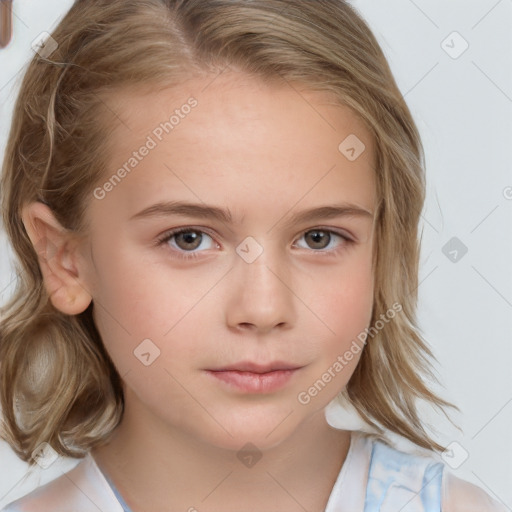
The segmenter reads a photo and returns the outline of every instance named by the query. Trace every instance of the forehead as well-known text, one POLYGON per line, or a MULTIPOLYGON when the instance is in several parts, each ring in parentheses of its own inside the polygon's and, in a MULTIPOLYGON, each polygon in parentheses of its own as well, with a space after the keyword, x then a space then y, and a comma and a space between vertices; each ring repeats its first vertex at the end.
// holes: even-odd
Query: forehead
POLYGON ((240 72, 227 72, 216 75, 209 75, 187 79, 176 85, 155 89, 151 84, 125 87, 105 95, 107 111, 111 116, 114 128, 113 136, 119 144, 128 135, 125 130, 133 132, 141 129, 145 132, 157 123, 168 121, 173 112, 183 117, 179 111, 191 97, 196 100, 199 108, 194 108, 193 122, 196 128, 199 124, 203 128, 217 126, 220 136, 220 128, 226 128, 224 121, 235 122, 229 129, 236 131, 243 126, 253 129, 258 121, 278 123, 283 127, 290 128, 290 123, 301 121, 292 134, 299 136, 301 132, 314 140, 313 132, 319 131, 323 137, 327 129, 340 136, 348 129, 359 134, 368 144, 372 144, 372 138, 364 123, 356 113, 348 107, 332 92, 312 90, 306 85, 275 78, 271 82, 240 72))
POLYGON ((248 75, 231 72, 188 80, 176 86, 149 92, 143 89, 125 89, 105 98, 117 120, 111 133, 109 171, 114 172, 123 166, 130 171, 108 196, 110 205, 123 196, 126 202, 143 206, 145 199, 162 200, 170 193, 184 193, 197 200, 202 198, 224 202, 239 202, 238 206, 249 205, 252 195, 274 202, 278 200, 289 206, 296 201, 308 202, 341 195, 341 199, 356 199, 370 209, 375 199, 374 140, 363 122, 351 109, 334 101, 333 97, 297 84, 284 82, 269 84, 248 75), (150 148, 142 158, 133 154, 145 146, 150 148), (125 165, 130 159, 135 160, 133 169, 125 165))

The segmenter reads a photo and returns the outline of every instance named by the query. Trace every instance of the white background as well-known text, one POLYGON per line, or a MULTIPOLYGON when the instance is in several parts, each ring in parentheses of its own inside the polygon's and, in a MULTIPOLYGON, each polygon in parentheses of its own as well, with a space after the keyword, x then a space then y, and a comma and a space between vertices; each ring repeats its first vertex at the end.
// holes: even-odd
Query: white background
MULTIPOLYGON (((425 410, 437 431, 437 439, 446 444, 456 441, 453 466, 461 462, 466 451, 469 456, 453 473, 482 487, 512 510, 512 441, 509 434, 512 426, 512 335, 512 180, 510 150, 512 146, 512 0, 353 0, 354 4, 371 25, 388 58, 398 83, 413 113, 422 135, 427 157, 427 202, 424 213, 419 312, 422 331, 439 362, 437 369, 443 387, 435 389, 459 407, 463 414, 451 416, 464 432, 457 431, 441 416, 425 410), (453 236, 468 248, 465 255, 458 249, 456 263, 443 254, 443 248, 453 236), (460 56, 466 40, 470 47, 460 56)), ((14 36, 12 44, 0 52, 0 157, 4 150, 13 102, 26 62, 32 56, 31 41, 43 31, 51 32, 56 22, 73 3, 69 0, 14 0, 14 36)), ((60 459, 47 469, 37 471, 25 479, 27 465, 19 460, 5 443, 0 443, 0 507, 76 465, 74 459, 60 459)), ((4 233, 0 230, 0 304, 7 300, 15 281, 4 233)))

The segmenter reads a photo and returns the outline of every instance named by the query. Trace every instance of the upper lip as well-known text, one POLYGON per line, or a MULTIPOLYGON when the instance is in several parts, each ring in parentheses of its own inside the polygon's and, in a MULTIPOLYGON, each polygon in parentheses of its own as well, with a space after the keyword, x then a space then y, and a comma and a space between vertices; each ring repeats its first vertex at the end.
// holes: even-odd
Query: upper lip
POLYGON ((210 369, 210 371, 236 371, 256 373, 267 373, 272 371, 285 370, 292 370, 300 368, 300 366, 279 361, 274 362, 267 364, 258 364, 253 362, 247 361, 243 361, 232 365, 215 368, 210 369))

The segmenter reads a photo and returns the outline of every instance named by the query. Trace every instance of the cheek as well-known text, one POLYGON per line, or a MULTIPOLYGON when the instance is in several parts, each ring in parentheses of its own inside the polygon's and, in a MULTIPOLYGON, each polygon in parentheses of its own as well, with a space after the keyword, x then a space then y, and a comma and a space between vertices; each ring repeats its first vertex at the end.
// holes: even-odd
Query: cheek
POLYGON ((365 279, 353 280, 340 284, 332 290, 326 306, 335 325, 340 326, 347 325, 357 325, 363 323, 365 327, 371 318, 374 296, 373 279, 369 276, 365 276, 365 279))
POLYGON ((329 280, 326 287, 327 290, 322 299, 323 307, 337 334, 342 335, 346 328, 363 324, 363 329, 371 319, 374 297, 374 279, 370 262, 360 261, 346 269, 334 274, 329 280))
POLYGON ((166 286, 166 295, 162 295, 163 286, 161 273, 151 263, 147 262, 128 247, 124 247, 121 243, 111 243, 105 251, 100 246, 95 257, 96 284, 93 299, 98 306, 98 315, 101 323, 118 323, 126 332, 149 337, 150 332, 143 332, 147 325, 154 325, 156 313, 165 308, 164 299, 172 294, 176 286, 166 286))
MULTIPOLYGON (((348 383, 359 362, 365 343, 365 332, 371 320, 373 305, 373 279, 370 266, 352 266, 352 271, 332 276, 328 286, 324 287, 325 292, 314 299, 315 313, 323 322, 321 326, 316 328, 316 343, 309 349, 314 351, 315 361, 301 385, 296 398, 300 405, 312 410, 318 410, 324 407, 339 394, 348 383)), ((313 322, 318 326, 316 317, 313 322)))
POLYGON ((353 265, 350 270, 333 276, 328 283, 323 294, 312 299, 314 313, 323 320, 325 325, 321 328, 327 335, 320 341, 321 345, 317 348, 321 354, 322 364, 329 366, 341 355, 349 351, 346 366, 349 374, 355 369, 361 353, 360 348, 364 347, 364 332, 370 323, 372 315, 374 298, 374 281, 370 265, 353 265))
POLYGON ((144 262, 140 259, 123 256, 120 250, 118 255, 111 253, 98 262, 98 281, 102 284, 96 291, 93 301, 93 309, 94 321, 108 351, 121 375, 131 372, 140 373, 142 369, 149 378, 153 373, 153 368, 166 367, 173 358, 172 350, 179 352, 181 359, 195 358, 201 348, 190 342, 191 328, 195 332, 205 314, 202 298, 213 285, 208 279, 192 273, 169 272, 169 269, 150 262, 144 262))

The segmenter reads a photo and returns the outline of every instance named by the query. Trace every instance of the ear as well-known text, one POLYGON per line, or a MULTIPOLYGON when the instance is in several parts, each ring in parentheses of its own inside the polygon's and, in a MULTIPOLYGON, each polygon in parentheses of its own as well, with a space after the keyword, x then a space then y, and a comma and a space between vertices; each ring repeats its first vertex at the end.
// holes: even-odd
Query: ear
POLYGON ((81 261, 80 256, 78 238, 74 233, 61 226, 48 206, 37 201, 25 205, 22 210, 22 220, 27 233, 37 254, 46 289, 55 308, 68 315, 75 315, 84 311, 90 304, 92 297, 86 288, 80 268, 81 261))

